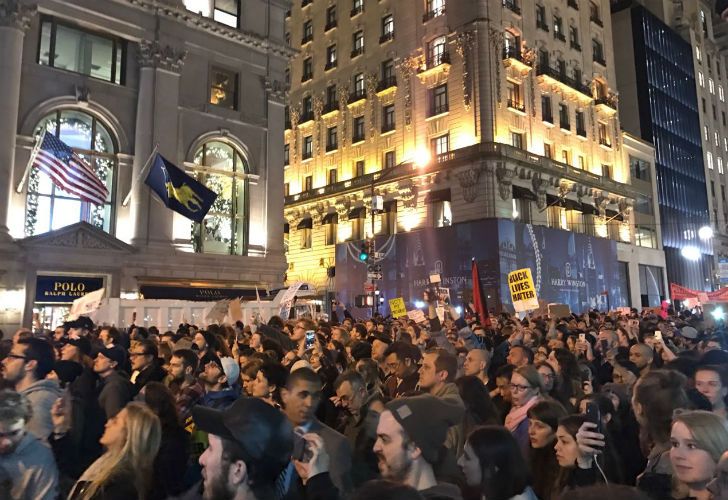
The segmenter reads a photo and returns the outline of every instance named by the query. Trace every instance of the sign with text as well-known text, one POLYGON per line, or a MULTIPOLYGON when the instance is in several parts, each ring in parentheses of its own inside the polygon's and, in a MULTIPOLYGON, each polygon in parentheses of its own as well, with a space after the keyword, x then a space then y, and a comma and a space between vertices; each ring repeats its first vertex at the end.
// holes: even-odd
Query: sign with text
POLYGON ((403 298, 399 297, 401 298, 389 299, 389 304, 392 317, 397 318, 404 317, 402 316, 407 316, 406 306, 403 298))
POLYGON ((36 281, 36 295, 35 302, 42 303, 65 303, 69 304, 91 292, 101 289, 104 285, 103 277, 56 276, 46 276, 38 275, 36 281))
POLYGON ((424 313, 422 310, 416 309, 417 310, 407 311, 407 315, 409 319, 417 323, 422 323, 426 321, 426 318, 424 313))
POLYGON ((508 274, 508 283, 513 305, 516 312, 523 312, 538 309, 539 305, 530 268, 524 268, 513 271, 508 274))

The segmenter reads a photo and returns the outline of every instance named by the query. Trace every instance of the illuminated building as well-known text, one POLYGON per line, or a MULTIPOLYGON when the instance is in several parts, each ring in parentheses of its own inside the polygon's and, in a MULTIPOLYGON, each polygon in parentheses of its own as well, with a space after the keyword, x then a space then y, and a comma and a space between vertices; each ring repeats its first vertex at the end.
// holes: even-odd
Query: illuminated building
POLYGON ((714 25, 711 2, 692 0, 646 2, 628 1, 614 2, 612 20, 616 29, 625 35, 615 40, 614 52, 617 59, 617 79, 621 99, 620 116, 624 129, 656 145, 656 168, 658 175, 659 208, 662 216, 662 234, 669 280, 694 289, 711 290, 716 286, 714 257, 726 256, 728 241, 726 187, 726 173, 728 157, 728 131, 725 95, 728 90, 728 81, 720 39, 726 28, 722 20, 714 25))
MULTIPOLYGON (((642 196, 653 189, 630 184, 630 151, 641 158, 649 171, 654 161, 652 147, 635 138, 624 138, 619 125, 609 1, 417 0, 413 2, 360 0, 332 2, 297 0, 287 20, 287 38, 299 52, 291 61, 288 77, 291 85, 285 142, 285 214, 288 231, 288 282, 299 280, 314 283, 321 294, 337 290, 336 246, 371 236, 371 184, 384 199, 383 210, 375 216, 374 234, 386 235, 491 218, 508 219, 616 240, 621 264, 630 277, 630 303, 640 306, 639 264, 650 263, 662 271, 665 262, 658 239, 642 237, 635 246, 634 204, 651 203, 642 196)), ((647 226, 654 230, 658 216, 652 209, 647 226)))
MULTIPOLYGON (((284 43, 284 17, 288 2, 257 0, 72 0, 0 0, 0 328, 11 330, 20 324, 31 326, 35 312, 40 325, 55 326, 74 299, 93 288, 105 287, 107 296, 194 299, 253 293, 281 285, 285 268, 282 232, 283 139, 285 68, 291 51, 284 43), (85 157, 111 193, 105 204, 97 207, 57 189, 46 175, 33 170, 23 177, 37 135, 43 129, 57 135, 85 157), (138 177, 156 144, 159 152, 219 194, 203 225, 195 224, 163 206, 138 177)), ((160 329, 175 325, 180 318, 159 318, 148 312, 160 329)))

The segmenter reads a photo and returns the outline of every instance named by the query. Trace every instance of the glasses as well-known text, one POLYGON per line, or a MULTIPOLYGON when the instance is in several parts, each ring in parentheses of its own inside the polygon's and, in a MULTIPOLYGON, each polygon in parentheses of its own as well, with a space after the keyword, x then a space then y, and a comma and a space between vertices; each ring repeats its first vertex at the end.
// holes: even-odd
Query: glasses
POLYGON ((10 353, 6 355, 6 358, 15 359, 20 359, 25 360, 29 359, 25 356, 10 353))
POLYGON ((540 373, 541 377, 544 379, 552 379, 555 377, 554 374, 550 373, 546 374, 544 373, 540 373))
POLYGON ((136 356, 142 356, 149 355, 152 353, 140 352, 129 352, 129 356, 133 357, 136 356))
POLYGON ((0 433, 0 439, 11 439, 16 438, 23 434, 25 429, 21 428, 16 430, 7 432, 0 433))
POLYGON ((523 392, 533 388, 532 387, 527 385, 510 384, 509 386, 511 391, 514 392, 523 392))

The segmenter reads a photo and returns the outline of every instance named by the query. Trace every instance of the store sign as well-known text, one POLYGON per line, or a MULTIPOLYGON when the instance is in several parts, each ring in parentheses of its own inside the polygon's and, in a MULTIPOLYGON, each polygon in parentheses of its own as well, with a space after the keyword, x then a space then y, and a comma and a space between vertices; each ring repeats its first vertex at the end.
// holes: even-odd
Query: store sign
POLYGON ((36 282, 36 303, 71 303, 75 300, 82 297, 91 292, 101 289, 104 285, 103 277, 54 276, 46 276, 38 275, 36 282))
POLYGON ((159 285, 141 285, 139 290, 144 299, 167 299, 216 302, 221 300, 239 298, 251 300, 256 298, 256 293, 255 289, 226 288, 169 286, 159 285))

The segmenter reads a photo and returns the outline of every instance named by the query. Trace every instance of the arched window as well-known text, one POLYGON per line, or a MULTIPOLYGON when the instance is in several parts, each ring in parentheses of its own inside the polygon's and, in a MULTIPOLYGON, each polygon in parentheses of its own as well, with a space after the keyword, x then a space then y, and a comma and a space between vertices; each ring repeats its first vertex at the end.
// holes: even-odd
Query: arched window
POLYGON ((72 148, 76 153, 87 161, 97 176, 107 187, 109 194, 105 203, 99 206, 82 200, 75 195, 66 192, 55 186, 50 177, 34 167, 29 173, 26 206, 25 235, 30 236, 61 228, 84 220, 107 232, 113 232, 113 198, 117 161, 116 157, 117 149, 116 144, 108 128, 92 115, 76 110, 56 110, 42 119, 35 128, 34 135, 38 138, 44 130, 49 134, 53 134, 72 148))
POLYGON ((218 195, 202 224, 194 223, 192 231, 192 241, 195 252, 215 254, 247 255, 248 239, 248 181, 245 175, 248 171, 248 164, 240 152, 231 144, 223 140, 212 140, 205 143, 196 150, 194 156, 194 163, 200 166, 196 170, 197 179, 218 195))

